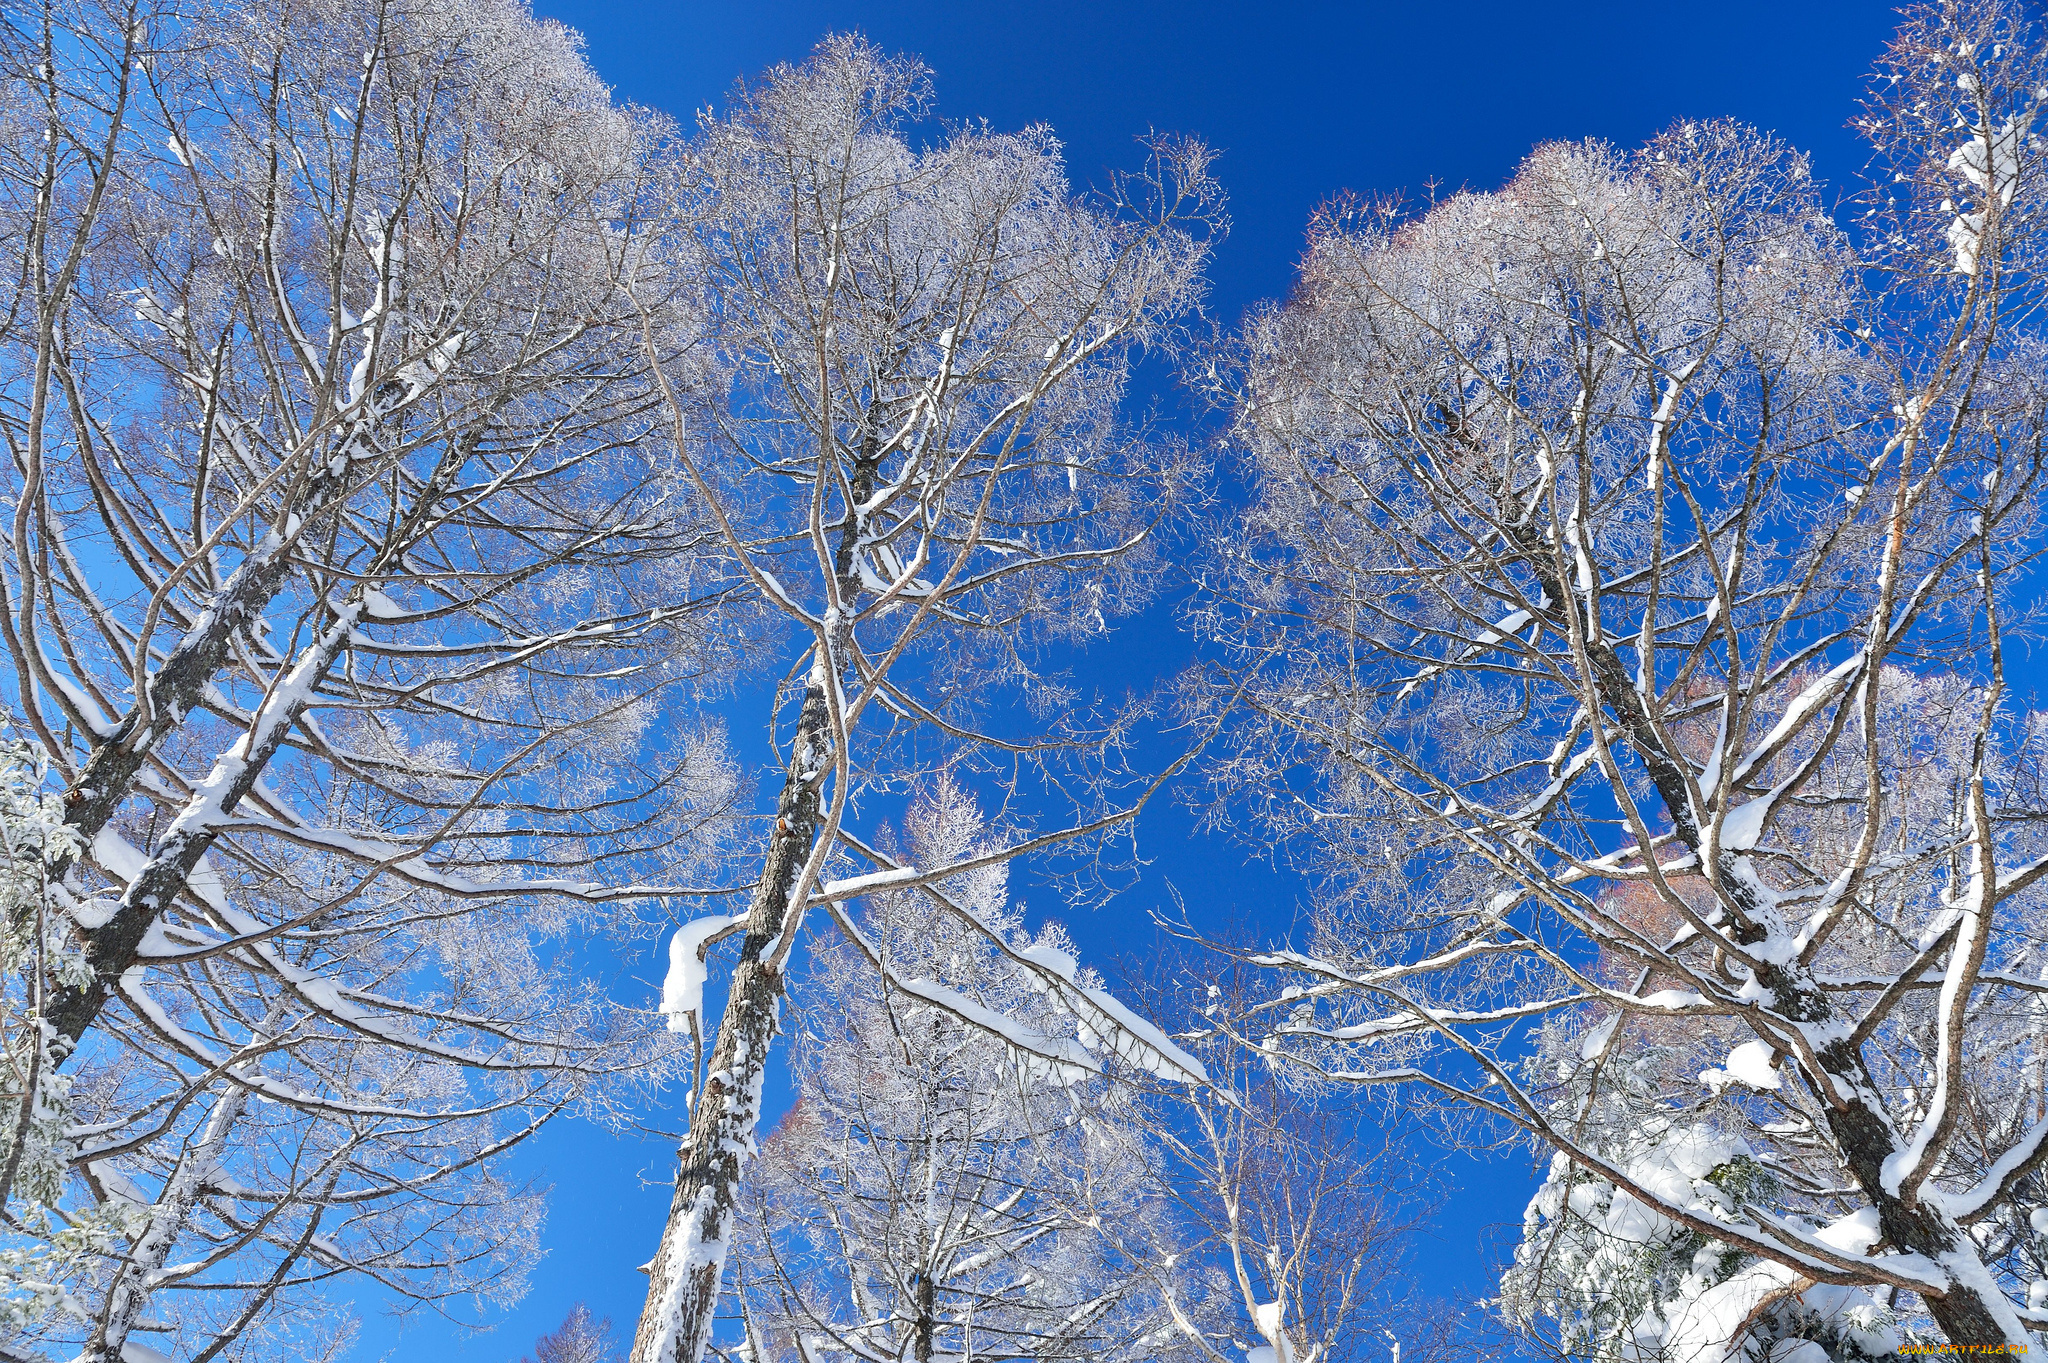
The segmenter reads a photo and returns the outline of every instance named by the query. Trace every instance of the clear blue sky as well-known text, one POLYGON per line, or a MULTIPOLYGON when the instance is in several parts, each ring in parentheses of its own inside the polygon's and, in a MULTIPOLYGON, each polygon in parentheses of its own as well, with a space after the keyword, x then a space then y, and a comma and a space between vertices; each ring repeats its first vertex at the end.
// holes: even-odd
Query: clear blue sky
MULTIPOLYGON (((539 9, 585 33, 593 66, 623 98, 683 116, 721 100, 735 78, 779 61, 799 61, 824 32, 857 28, 885 47, 920 55, 934 71, 942 118, 985 118, 999 129, 1046 121, 1063 137, 1077 184, 1135 164, 1134 137, 1151 128, 1199 135, 1219 148, 1235 226, 1213 269, 1213 308, 1229 323, 1257 300, 1286 292, 1309 211, 1330 194, 1497 186, 1536 142, 1593 137, 1634 145, 1678 118, 1732 116, 1776 131, 1813 154, 1818 178, 1846 191, 1862 160, 1846 126, 1866 72, 1894 24, 1889 5, 1828 0, 1720 0, 1707 4, 1401 0, 1397 3, 1259 5, 1123 0, 1015 4, 806 0, 802 3, 633 3, 629 0, 544 0, 539 9)), ((532 1144, 516 1167, 556 1189, 546 1260, 527 1299, 493 1335, 467 1338, 429 1320, 400 1331, 366 1321, 365 1356, 485 1363, 513 1360, 580 1299, 630 1333, 646 1283, 632 1268, 654 1253, 674 1165, 669 1145, 561 1125, 532 1144)), ((1200 924, 1241 916, 1283 934, 1299 906, 1299 889, 1222 841, 1189 842, 1185 819, 1167 810, 1141 830, 1148 852, 1173 854, 1173 881, 1200 924)), ((1454 1198, 1415 1258, 1429 1288, 1466 1302, 1485 1292, 1485 1232, 1518 1219, 1529 1178, 1520 1160, 1453 1165, 1454 1198)), ((1139 622, 1095 664, 1102 683, 1141 685, 1183 667, 1192 651, 1163 612, 1139 622)), ((1144 914, 1165 896, 1150 880, 1113 909, 1071 926, 1097 960, 1151 941, 1144 914)), ((660 971, 652 956, 622 965, 617 988, 652 993, 660 971)), ((759 752, 759 716, 732 715, 742 752, 759 752)), ((660 1113, 651 1124, 680 1124, 680 1114, 660 1113)))

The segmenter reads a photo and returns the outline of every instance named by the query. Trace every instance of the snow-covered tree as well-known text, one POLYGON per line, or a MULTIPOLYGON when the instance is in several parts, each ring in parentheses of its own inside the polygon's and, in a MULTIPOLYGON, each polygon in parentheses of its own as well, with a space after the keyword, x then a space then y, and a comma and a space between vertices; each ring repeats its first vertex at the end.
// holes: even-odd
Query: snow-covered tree
POLYGON ((335 1278, 362 1273, 401 1299, 515 1294, 534 1253, 539 1200, 491 1173, 492 1157, 612 1073, 672 1049, 616 1020, 542 941, 611 902, 679 886, 733 784, 710 730, 649 724, 664 692, 717 661, 700 629, 718 592, 714 552, 673 481, 640 334, 650 311, 676 339, 690 324, 659 283, 641 207, 669 139, 659 123, 614 109, 568 32, 510 1, 317 0, 173 5, 66 0, 0 12, 0 293, 0 432, 10 452, 3 558, 9 701, 60 799, 64 836, 48 840, 43 879, 78 966, 10 975, 8 1005, 48 1034, 25 1106, 64 1128, 64 1191, 34 1182, 48 1225, 9 1215, 0 1253, 30 1261, 86 1237, 34 1310, 10 1316, 5 1348, 76 1345, 93 1361, 136 1356, 145 1329, 193 1359, 339 1348, 347 1332, 317 1293, 335 1278))
POLYGON ((579 1302, 571 1308, 560 1327, 538 1338, 531 1358, 522 1358, 521 1363, 613 1363, 616 1353, 610 1319, 597 1317, 585 1303, 579 1302))
MULTIPOLYGON (((1578 1166, 1561 1150, 1525 1214, 1522 1240, 1502 1281, 1501 1313, 1516 1328, 1565 1357, 1611 1359, 1810 1360, 1864 1360, 1895 1356, 1904 1341, 1895 1312, 1864 1288, 1817 1282, 1659 1212, 1643 1200, 1578 1166)), ((1740 1220, 1759 1208, 1767 1214, 1804 1190, 1800 1170, 1789 1170, 1768 1138, 1753 1145, 1726 1128, 1747 1126, 1690 1099, 1699 1079, 1670 1072, 1698 1050, 1674 1034, 1659 1042, 1635 1035, 1626 1050, 1600 1053, 1596 1070, 1581 1053, 1588 1038, 1559 1027, 1528 1065, 1571 1077, 1555 1094, 1577 1139, 1592 1145, 1631 1179, 1708 1220, 1740 1220)), ((1769 1088, 1766 1058, 1750 1043, 1728 1067, 1769 1088)), ((1852 1221, 1833 1241, 1853 1245, 1864 1222, 1852 1221)), ((1725 1072, 1714 1074, 1708 1093, 1738 1081, 1725 1072)), ((1606 1049, 1598 1030, 1590 1034, 1596 1052, 1606 1049)))
POLYGON ((1836 225, 1803 159, 1769 136, 1725 123, 1685 123, 1632 156, 1600 144, 1541 147, 1502 191, 1455 195, 1417 216, 1351 203, 1318 218, 1292 301, 1253 317, 1242 336, 1235 428, 1259 490, 1204 626, 1237 661, 1206 695, 1251 716, 1216 780, 1260 806, 1323 877, 1313 938, 1259 957, 1291 983, 1234 1025, 1334 1082, 1395 1085, 1522 1129, 1563 1156, 1533 1215, 1516 1292, 1559 1307, 1577 1349, 1718 1359, 1785 1332, 1782 1351, 1882 1352, 1894 1318, 1964 1346, 2021 1348, 2048 1317, 2035 1218, 2048 1146, 2041 1031, 2042 721, 2008 690, 2006 638, 2030 618, 2017 584, 2036 551, 2048 415, 2038 308, 2048 67, 2039 26, 2018 4, 1943 1, 1910 12, 1865 112, 1880 171, 1855 225, 1836 225), (1626 1118, 1603 1118, 1628 1056, 1675 1031, 1680 1051, 1626 1118), (1533 1027, 1569 1028, 1542 1065, 1525 1069, 1533 1027), (1545 1254, 1578 1268, 1537 1287, 1545 1254))
POLYGON ((4 1116, 0 1118, 0 1203, 19 1208, 13 1214, 32 1229, 39 1244, 14 1246, 0 1264, 0 1329, 37 1318, 61 1304, 62 1280, 113 1244, 127 1227, 118 1207, 105 1216, 60 1217, 72 1147, 67 1137, 69 1077, 53 1074, 52 1039, 37 1007, 53 987, 81 979, 85 966, 50 892, 48 862, 76 849, 59 800, 49 792, 41 763, 31 746, 14 739, 0 749, 0 921, 0 967, 12 988, 0 992, 0 1038, 4 1116))
POLYGON ((1248 971, 1236 969, 1185 990, 1183 1025, 1173 1033, 1206 1066, 1209 1085, 1154 1094, 1148 1133, 1156 1148, 1160 1198, 1170 1206, 1165 1235, 1154 1242, 1168 1317, 1195 1359, 1229 1363, 1338 1363, 1369 1358, 1433 1359, 1449 1334, 1439 1300, 1404 1274, 1405 1239, 1427 1209, 1433 1177, 1414 1167, 1399 1122, 1379 1123, 1329 1109, 1327 1097, 1240 1043, 1226 1024, 1257 996, 1248 971))
MULTIPOLYGON (((757 1359, 1079 1358, 1329 1363, 1385 1355, 1390 1337, 1411 1345, 1408 1358, 1433 1356, 1427 1303, 1401 1277, 1402 1239, 1420 1205, 1416 1177, 1401 1177, 1392 1139, 1377 1158, 1355 1125, 1279 1081, 1285 1077, 1192 1011, 1180 1039, 1207 1070, 1207 1084, 1156 1083, 1141 1066, 1115 1066, 1107 1078, 1083 1066, 1049 1064, 1006 1038, 1028 1027, 1035 1050, 1077 1031, 1072 1011, 998 949, 991 932, 1025 954, 1072 951, 1055 928, 1027 938, 1007 897, 1004 867, 993 864, 941 886, 978 920, 972 928, 913 891, 872 895, 855 920, 863 942, 831 941, 810 957, 792 1016, 795 1105, 767 1140, 743 1199, 733 1352, 757 1359)), ((999 842, 961 788, 942 778, 910 810, 897 856, 911 865, 956 864, 999 842)), ((1198 985, 1191 994, 1214 1016, 1224 995, 1198 985)))
MULTIPOLYGON (((1132 359, 1194 308, 1216 208, 1202 148, 1158 141, 1148 172, 1091 201, 1071 195, 1057 143, 1044 127, 1004 136, 968 124, 914 147, 908 129, 929 103, 924 69, 844 37, 738 91, 726 116, 706 118, 691 148, 675 211, 692 232, 662 263, 696 274, 710 331, 691 373, 663 370, 675 440, 751 594, 772 620, 790 670, 770 723, 782 758, 774 815, 744 916, 701 919, 677 936, 668 1005, 680 1017, 699 1012, 706 950, 721 932, 742 937, 632 1355, 636 1363, 697 1363, 710 1331, 781 1000, 806 915, 873 890, 873 876, 917 888, 964 928, 979 921, 935 882, 1054 842, 1116 832, 1132 813, 1081 782, 1052 790, 1082 804, 1075 821, 942 868, 898 866, 848 825, 856 796, 903 789, 965 754, 997 755, 1023 773, 1075 768, 1120 737, 1059 684, 1043 648, 1092 638, 1149 591, 1153 527, 1176 506, 1194 469, 1183 451, 1130 438, 1117 414, 1132 359), (829 882, 820 873, 840 854, 873 871, 829 882)), ((1182 1063, 1169 1042, 1080 982, 1064 953, 1005 953, 1013 968, 1032 974, 1101 1039, 1171 1068, 1182 1063)), ((1074 1036, 1052 1046, 1015 1027, 1008 1040, 1047 1063, 1081 1063, 1074 1036)), ((973 1014, 968 1000, 934 986, 921 1003, 973 1014)), ((675 351, 659 318, 648 318, 649 352, 675 351)))
MULTIPOLYGON (((1066 1011, 992 946, 996 933, 1023 951, 1072 951, 1056 929, 1027 938, 997 864, 942 886, 979 921, 968 926, 914 891, 873 896, 855 921, 890 974, 842 939, 811 956, 792 1018, 796 1104, 768 1138, 744 1197, 736 1288, 746 1349, 755 1360, 849 1357, 878 1363, 958 1357, 1120 1360, 1162 1358, 1163 1309, 1151 1246, 1166 1239, 1156 1160, 1135 1095, 1086 1068, 1044 1063, 949 1010, 900 993, 891 976, 928 983, 1050 1038, 1074 1031, 1066 1011)), ((942 778, 908 812, 901 854, 916 866, 968 860, 992 842, 966 792, 942 778)))

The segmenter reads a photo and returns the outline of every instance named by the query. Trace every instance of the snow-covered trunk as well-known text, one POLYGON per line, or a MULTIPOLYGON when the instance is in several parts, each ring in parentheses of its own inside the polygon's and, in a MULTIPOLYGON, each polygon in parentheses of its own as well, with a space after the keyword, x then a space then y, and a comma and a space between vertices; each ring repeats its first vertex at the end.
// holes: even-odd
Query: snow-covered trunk
MULTIPOLYGON (((754 1155, 762 1085, 786 985, 776 954, 791 923, 791 902, 797 876, 810 857, 820 827, 824 778, 832 770, 833 746, 828 688, 837 685, 830 660, 844 656, 843 639, 819 640, 760 878, 749 906, 744 938, 702 1090, 697 1096, 662 1243, 649 1268, 650 1284, 629 1363, 699 1363, 707 1347, 734 1228, 737 1200, 746 1162, 754 1155)), ((878 461, 872 436, 853 466, 847 512, 833 566, 842 600, 850 605, 858 588, 855 560, 864 519, 861 508, 872 495, 878 461)))
MULTIPOLYGON (((2028 1336, 1973 1242, 1935 1196, 1907 1200, 1890 1189, 1882 1171, 1899 1147, 1898 1132, 1879 1104, 1859 1097, 1876 1091, 1860 1050, 1843 1038, 1817 1052, 1838 1093, 1852 1096, 1825 1105, 1831 1129, 1862 1191, 1877 1210, 1886 1240, 1903 1252, 1921 1254, 1948 1274, 1952 1285, 1942 1296, 1926 1298, 1927 1309, 1953 1345, 2027 1347, 2028 1336)), ((1798 963, 1765 960, 1755 968, 1756 979, 1776 1001, 1772 1011, 1789 1022, 1820 1031, 1829 1030, 1833 1009, 1826 993, 1798 963)), ((1724 865, 1722 888, 1752 921, 1732 934, 1739 941, 1762 942, 1764 908, 1750 888, 1750 876, 1728 873, 1733 859, 1725 850, 1717 857, 1724 865)), ((1658 786, 1681 837, 1705 860, 1706 852, 1699 834, 1686 838, 1685 806, 1658 786)), ((1629 724, 1629 711, 1616 705, 1641 752, 1656 741, 1647 727, 1629 724)), ((1677 765, 1665 758, 1646 762, 1654 773, 1677 765)), ((1615 691, 1614 680, 1602 674, 1602 691, 1615 691)))
MULTIPOLYGON (((1970 1238, 1934 1196, 1908 1200, 1889 1188, 1882 1170, 1899 1147, 1896 1129, 1879 1104, 1855 1097, 1876 1092, 1859 1048, 1844 1038, 1816 1051, 1839 1093, 1853 1096, 1825 1105, 1830 1126, 1861 1189, 1876 1208, 1887 1241, 1904 1252, 1921 1254, 1948 1273, 1953 1286, 1940 1297, 1927 1297, 1927 1308, 1951 1344, 1980 1346, 2027 1345, 2028 1336, 1970 1238)), ((1768 936, 1767 909, 1751 887, 1755 875, 1738 873, 1739 854, 1708 846, 1677 758, 1670 752, 1616 650, 1589 627, 1591 617, 1582 604, 1576 621, 1555 604, 1543 613, 1562 630, 1575 629, 1594 697, 1614 714, 1633 751, 1642 760, 1677 835, 1705 865, 1718 863, 1720 887, 1748 920, 1731 931, 1735 940, 1754 946, 1768 936)), ((1794 959, 1763 959, 1755 969, 1756 979, 1775 1001, 1771 1011, 1790 1022, 1825 1031, 1834 1010, 1826 993, 1794 959)), ((1509 530, 1553 604, 1571 599, 1553 553, 1525 526, 1509 530)))
POLYGON ((826 699, 821 678, 807 689, 795 743, 796 757, 782 791, 762 877, 749 908, 746 932, 702 1092, 698 1094, 662 1244, 649 1269, 650 1286, 631 1356, 632 1363, 697 1363, 708 1341, 733 1228, 736 1201, 746 1162, 752 1155, 763 1080, 784 991, 782 971, 768 959, 786 928, 794 880, 810 853, 820 819, 820 783, 816 766, 828 749, 826 699))
POLYGON ((85 933, 85 956, 92 973, 82 984, 54 986, 45 1016, 60 1038, 55 1057, 60 1062, 92 1025, 121 976, 136 964, 143 943, 162 910, 185 890, 192 872, 218 836, 221 825, 250 792, 316 694, 317 686, 348 646, 363 607, 360 595, 304 652, 258 710, 249 732, 218 758, 207 778, 199 784, 146 863, 133 875, 115 911, 103 923, 85 933))
MULTIPOLYGON (((1941 1204, 1938 1194, 1924 1195, 1910 1202, 1888 1191, 1883 1169, 1900 1146, 1892 1123, 1877 1106, 1854 1096, 1827 1107, 1828 1124, 1860 1188, 1876 1208, 1884 1239, 1903 1253, 1922 1255, 1946 1272, 1952 1285, 1940 1297, 1925 1297, 1926 1308, 1951 1345, 1999 1348, 2010 1345, 2026 1352, 2031 1340, 1972 1239, 1941 1204)), ((1875 1090, 1858 1049, 1842 1041, 1818 1051, 1821 1062, 1838 1081, 1838 1089, 1858 1096, 1875 1090)))
MULTIPOLYGON (((193 712, 202 708, 206 690, 228 663, 236 636, 262 632, 262 615, 283 587, 293 567, 292 547, 299 535, 336 505, 360 478, 359 460, 376 453, 378 424, 417 395, 418 387, 393 378, 375 390, 332 453, 324 457, 308 449, 309 471, 297 482, 299 496, 287 498, 273 529, 222 584, 187 634, 176 644, 148 680, 145 692, 108 739, 95 748, 65 794, 65 821, 78 832, 81 845, 89 847, 131 792, 152 751, 193 712)), ((53 859, 50 878, 61 881, 72 865, 68 851, 53 859)))
MULTIPOLYGON (((79 1363, 120 1363, 129 1337, 144 1310, 171 1251, 183 1233, 193 1207, 217 1172, 225 1140, 245 1108, 247 1090, 231 1081, 208 1119, 201 1138, 183 1153, 151 1211, 148 1225, 115 1271, 115 1279, 93 1333, 79 1356, 79 1363)), ((277 1020, 274 1013, 265 1030, 277 1020)))

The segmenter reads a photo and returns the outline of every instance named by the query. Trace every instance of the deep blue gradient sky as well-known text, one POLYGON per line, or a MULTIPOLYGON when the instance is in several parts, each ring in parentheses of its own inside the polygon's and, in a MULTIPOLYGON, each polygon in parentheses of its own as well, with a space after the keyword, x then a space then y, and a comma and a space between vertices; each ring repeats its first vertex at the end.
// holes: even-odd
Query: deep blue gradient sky
MULTIPOLYGON (((1257 300, 1286 292, 1310 210, 1340 189, 1369 194, 1497 186, 1537 142, 1593 137, 1634 145, 1678 118, 1730 116, 1773 129, 1814 155, 1817 177, 1845 192, 1862 162, 1849 120, 1865 74, 1894 24, 1888 5, 1827 0, 1727 0, 1683 6, 1587 0, 1240 5, 1183 0, 1059 0, 1025 5, 953 0, 798 0, 765 4, 544 0, 539 9, 585 33, 593 66, 621 97, 687 117, 722 98, 734 79, 780 61, 799 61, 824 32, 857 28, 883 46, 920 55, 934 71, 941 117, 986 119, 999 129, 1048 122, 1065 142, 1077 186, 1138 163, 1134 138, 1149 128, 1199 135, 1219 148, 1235 226, 1215 261, 1213 308, 1227 324, 1257 300)), ((674 1165, 669 1145, 562 1124, 519 1155, 517 1168, 556 1189, 546 1260, 527 1299, 491 1336, 467 1337, 435 1322, 366 1322, 365 1356, 485 1363, 515 1360, 579 1298, 614 1319, 628 1338, 646 1283, 632 1268, 654 1252, 674 1165)), ((1071 926, 1093 960, 1146 950, 1168 877, 1201 925, 1219 928, 1234 917, 1284 935, 1300 904, 1299 887, 1222 840, 1190 839, 1184 814, 1149 812, 1140 836, 1162 869, 1111 909, 1071 926)), ((1468 1304, 1487 1290, 1486 1268, 1503 1224, 1518 1221, 1529 1182, 1526 1159, 1446 1160, 1453 1198, 1413 1260, 1426 1289, 1468 1304)), ((1133 624, 1086 669, 1103 685, 1140 688, 1183 667, 1193 653, 1164 608, 1133 624)), ((645 959, 616 967, 621 998, 653 993, 661 972, 651 947, 645 959)), ((730 723, 743 754, 759 753, 759 715, 734 712, 730 723)), ((680 1125, 678 1112, 648 1114, 650 1125, 680 1125)))

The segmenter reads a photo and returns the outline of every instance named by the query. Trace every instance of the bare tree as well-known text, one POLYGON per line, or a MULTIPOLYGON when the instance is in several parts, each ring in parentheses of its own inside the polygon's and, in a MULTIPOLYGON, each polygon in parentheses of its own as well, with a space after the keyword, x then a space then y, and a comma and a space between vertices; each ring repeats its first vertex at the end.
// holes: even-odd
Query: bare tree
MULTIPOLYGON (((841 1352, 876 1361, 942 1357, 1232 1360, 1238 1351, 1270 1363, 1338 1363, 1405 1346, 1408 1358, 1433 1358, 1444 1334, 1401 1271, 1405 1238, 1426 1208, 1428 1174, 1404 1173, 1394 1132, 1360 1130, 1205 1020, 1244 1000, 1242 971, 1224 992, 1197 985, 1180 1039, 1207 1070, 1205 1085, 1160 1084, 1140 1066, 1114 1065, 1108 1075, 1040 1058, 1075 1027, 1071 1012, 996 947, 992 933, 1027 955, 1071 951, 1055 928, 1027 938, 998 864, 940 886, 978 920, 972 927, 913 890, 873 895, 856 921, 862 943, 831 942, 811 955, 793 1018, 796 1104, 763 1144, 762 1161, 744 1195, 736 1292, 740 1337, 726 1353, 758 1360, 841 1352)), ((900 859, 915 865, 957 864, 998 841, 958 786, 941 779, 910 810, 900 859)))
MULTIPOLYGON (((970 927, 913 890, 870 898, 858 920, 865 938, 891 968, 880 974, 850 942, 830 943, 812 954, 793 1019, 796 1105, 763 1144, 761 1163, 744 1195, 737 1286, 743 1345, 731 1352, 759 1361, 832 1352, 879 1363, 940 1358, 1147 1359, 1170 1356, 1152 1245, 1167 1238, 1154 1158, 1136 1095, 1083 1066, 1046 1064, 950 1011, 902 994, 891 977, 931 983, 1047 1037, 1073 1031, 1071 1018, 990 944, 992 932, 1023 949, 1072 950, 1055 929, 1027 937, 998 864, 941 887, 979 919, 970 927)), ((907 814, 904 857, 919 866, 959 862, 992 841, 966 792, 942 779, 907 814)))
MULTIPOLYGON (((964 751, 1047 771, 1118 741, 1116 728, 1094 731, 1038 654, 1047 644, 1086 641, 1147 592, 1153 525, 1176 505, 1193 470, 1183 453, 1126 437, 1117 414, 1131 360, 1193 307, 1217 206, 1201 147, 1159 141, 1148 172, 1095 203, 1071 198, 1053 136, 1042 127, 1006 137, 964 126, 914 150, 903 130, 927 105, 926 73, 852 38, 832 38, 802 68, 777 68, 699 130, 677 211, 695 230, 676 268, 697 270, 712 330, 701 363, 719 381, 695 388, 664 371, 676 441, 747 585, 790 640, 792 725, 778 736, 780 793, 752 901, 741 918, 699 920, 678 940, 672 1002, 679 1017, 699 1011, 703 953, 721 932, 743 936, 636 1339, 634 1363, 695 1363, 707 1344, 790 957, 809 908, 832 906, 884 884, 925 888, 965 925, 974 915, 931 885, 1064 839, 1112 834, 1131 814, 1077 787, 1078 821, 942 868, 897 867, 846 825, 856 795, 913 780, 964 751), (826 860, 843 847, 878 869, 869 876, 823 883, 826 860)), ((1070 959, 1013 957, 1093 1029, 1171 1068, 1177 1048, 1075 980, 1070 959)), ((650 354, 674 348, 652 315, 644 332, 650 354)), ((1041 1058, 1069 1063, 1074 1047, 1041 1058)))
POLYGON ((3 572, 11 701, 63 798, 37 901, 68 934, 7 982, 17 1023, 38 1039, 10 1085, 11 1177, 27 1159, 25 1131, 54 1123, 72 1179, 9 1218, 31 1260, 58 1254, 73 1306, 8 1322, 114 1360, 144 1325, 173 1331, 195 1360, 279 1342, 321 1283, 358 1273, 415 1298, 514 1293, 532 1253, 538 1202, 488 1172, 493 1156, 612 1073, 658 1062, 673 1048, 618 1025, 584 980, 547 957, 541 941, 608 904, 675 888, 732 793, 714 733, 650 725, 663 694, 717 661, 701 627, 718 594, 718 546, 674 487, 640 334, 650 311, 677 337, 690 327, 658 282, 641 207, 670 137, 658 122, 615 110, 567 32, 515 4, 343 0, 173 7, 80 0, 0 15, 0 239, 10 254, 0 318, 0 428, 12 460, 3 572))
POLYGON ((1325 889, 1312 940, 1258 957, 1294 982, 1234 1025, 1334 1082, 1408 1085, 1541 1138, 1572 1167, 1553 1182, 1641 1209, 1756 1270, 1703 1349, 1734 1350, 1763 1297, 1838 1284, 1969 1346, 2023 1347, 2048 1314, 2034 1289, 2044 1122, 2034 946, 2043 927, 2039 718, 2008 694, 2005 641, 2031 618, 2016 584, 2034 552, 2048 406, 2036 309, 2044 182, 2037 119, 2048 92, 2040 29, 2016 4, 1940 2, 1910 12, 1866 112, 1881 171, 1855 237, 1832 222, 1801 158, 1770 137, 1727 124, 1680 125, 1633 157, 1598 144, 1540 148, 1501 192, 1454 196, 1413 219, 1373 205, 1341 205, 1317 219, 1294 301, 1256 315, 1244 332, 1236 434, 1254 462, 1260 494, 1205 628, 1235 652, 1224 684, 1254 718, 1216 776, 1300 840, 1325 889), (1665 1086, 1644 1089, 1668 1139, 1652 1142, 1596 1109, 1651 1029, 1672 1022, 1719 1053, 1685 1083, 1719 1102, 1702 1127, 1665 1086), (1530 1025, 1559 1017, 1570 1034, 1525 1068, 1530 1025), (1736 1192, 1715 1183, 1742 1157, 1771 1172, 1736 1192))
POLYGON ((616 1356, 610 1318, 597 1318, 586 1304, 579 1302, 573 1306, 557 1330, 539 1337, 531 1359, 522 1359, 522 1363, 612 1363, 616 1356))
POLYGON ((1259 999, 1262 973, 1237 966, 1215 977, 1184 970, 1171 991, 1159 987, 1169 972, 1154 963, 1148 1001, 1156 1014, 1177 1019, 1173 1035, 1204 1063, 1209 1084, 1153 1091, 1144 1125, 1160 1199, 1171 1209, 1151 1226, 1117 1227, 1119 1243, 1134 1244, 1147 1229, 1155 1235, 1149 1253, 1162 1284, 1164 1315, 1196 1359, 1234 1363, 1233 1350, 1256 1363, 1337 1363, 1394 1353, 1411 1361, 1437 1358, 1450 1336, 1440 1302, 1407 1276, 1404 1260, 1410 1235, 1430 1213, 1434 1173, 1413 1164, 1402 1123, 1385 1112, 1345 1113, 1294 1073, 1240 1044, 1227 1023, 1259 999))

